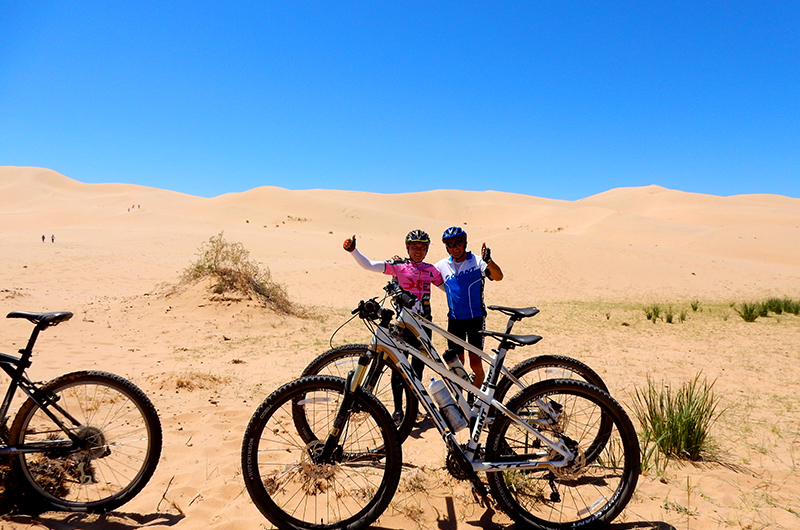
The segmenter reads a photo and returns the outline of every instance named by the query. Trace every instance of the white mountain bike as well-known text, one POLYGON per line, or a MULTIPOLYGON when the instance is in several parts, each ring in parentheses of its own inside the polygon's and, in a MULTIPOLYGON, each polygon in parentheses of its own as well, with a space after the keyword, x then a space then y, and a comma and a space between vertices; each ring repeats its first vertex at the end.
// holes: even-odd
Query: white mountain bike
MULTIPOLYGON (((306 529, 365 528, 374 522, 388 506, 399 484, 403 454, 395 425, 385 407, 361 386, 376 355, 387 355, 399 369, 405 381, 428 414, 448 448, 447 468, 454 477, 470 482, 476 495, 487 501, 489 493, 499 507, 518 523, 540 529, 601 528, 620 514, 634 493, 640 469, 640 452, 635 430, 625 411, 609 394, 586 382, 562 379, 544 380, 526 388, 504 404, 494 398, 495 388, 508 348, 533 344, 539 337, 486 332, 501 342, 490 359, 484 383, 480 389, 451 371, 435 353, 429 357, 401 340, 389 324, 395 313, 372 300, 359 304, 359 316, 374 334, 370 347, 346 380, 330 376, 306 376, 280 387, 257 409, 248 426, 243 440, 242 465, 246 487, 257 508, 278 528, 306 529), (438 378, 452 401, 440 409, 413 370, 406 356, 419 357, 438 378), (454 433, 459 413, 469 426, 469 440, 459 445, 454 433), (472 406, 464 396, 470 392, 476 397, 472 406), (488 489, 478 473, 485 473, 488 489)), ((422 318, 410 312, 414 295, 398 290, 391 296, 400 325, 425 326, 422 318)))
MULTIPOLYGON (((606 385, 600 376, 586 364, 576 359, 561 355, 541 355, 526 359, 508 370, 504 365, 493 397, 502 403, 512 390, 518 391, 544 379, 577 379, 585 381, 607 392, 606 385)), ((365 390, 375 395, 393 415, 402 443, 409 436, 416 422, 419 409, 419 404, 410 387, 404 384, 398 368, 388 355, 376 356, 363 384, 365 390)), ((318 375, 332 375, 343 378, 357 366, 359 358, 368 350, 369 344, 346 344, 326 350, 306 366, 301 376, 318 375)), ((515 322, 538 315, 539 311, 536 307, 516 308, 492 305, 487 309, 503 313, 509 317, 504 333, 511 334, 515 322)), ((489 360, 483 351, 465 343, 448 332, 426 320, 420 319, 421 325, 449 340, 462 344, 470 351, 489 360)), ((423 331, 412 322, 405 325, 418 339, 423 331)), ((434 348, 430 340, 420 341, 422 350, 430 352, 434 348)), ((394 282, 389 282, 389 289, 393 291, 394 282)), ((352 314, 359 313, 357 307, 352 314)))

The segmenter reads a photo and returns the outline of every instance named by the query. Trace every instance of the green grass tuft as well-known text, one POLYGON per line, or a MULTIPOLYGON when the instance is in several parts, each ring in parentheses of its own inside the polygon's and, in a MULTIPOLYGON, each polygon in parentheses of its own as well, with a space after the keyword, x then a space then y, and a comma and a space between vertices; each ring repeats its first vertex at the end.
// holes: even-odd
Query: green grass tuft
POLYGON ((759 317, 767 317, 770 312, 780 316, 782 313, 797 315, 800 313, 800 303, 788 298, 777 298, 773 297, 767 299, 762 302, 749 302, 741 303, 737 309, 736 304, 731 304, 739 315, 747 322, 753 322, 759 317))
POLYGON ((646 318, 654 323, 659 319, 661 315, 662 309, 659 304, 653 303, 648 306, 644 308, 644 313, 645 311, 646 318))
POLYGON ((740 307, 735 307, 734 305, 734 309, 741 317, 741 318, 747 322, 753 322, 760 316, 765 316, 761 314, 762 305, 759 303, 753 303, 745 302, 740 305, 740 307))
POLYGON ((666 385, 656 385, 648 376, 646 389, 636 389, 634 404, 634 414, 642 426, 641 437, 646 447, 652 443, 660 453, 668 457, 697 461, 702 460, 711 452, 709 438, 710 428, 719 416, 718 407, 719 401, 713 391, 714 382, 709 383, 705 379, 701 382, 699 373, 693 380, 676 389, 666 385))

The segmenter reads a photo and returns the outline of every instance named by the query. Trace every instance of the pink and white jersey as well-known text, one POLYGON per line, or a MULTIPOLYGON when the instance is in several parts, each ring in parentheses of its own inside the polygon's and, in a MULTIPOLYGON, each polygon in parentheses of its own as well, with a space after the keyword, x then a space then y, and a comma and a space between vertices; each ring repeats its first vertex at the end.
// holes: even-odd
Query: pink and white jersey
POLYGON ((443 283, 442 275, 434 265, 423 262, 416 263, 409 259, 399 261, 386 261, 384 274, 391 275, 397 278, 400 287, 414 294, 418 300, 413 310, 419 314, 429 318, 431 314, 430 304, 431 284, 438 286, 443 283))
POLYGON ((413 310, 423 316, 430 319, 431 315, 430 302, 431 284, 439 286, 444 282, 442 275, 436 267, 425 262, 417 263, 408 258, 400 260, 374 261, 362 255, 358 249, 354 249, 351 254, 356 261, 362 268, 375 272, 380 272, 395 277, 402 288, 412 293, 418 298, 413 310))

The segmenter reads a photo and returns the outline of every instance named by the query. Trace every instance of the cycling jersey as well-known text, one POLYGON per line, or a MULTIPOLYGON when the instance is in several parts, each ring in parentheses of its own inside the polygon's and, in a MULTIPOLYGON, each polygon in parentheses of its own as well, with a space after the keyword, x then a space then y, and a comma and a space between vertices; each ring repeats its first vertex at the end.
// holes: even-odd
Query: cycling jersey
POLYGON ((464 319, 482 317, 486 314, 483 299, 483 290, 488 266, 482 259, 469 252, 463 262, 457 262, 451 257, 443 259, 435 264, 443 279, 449 307, 448 318, 453 319, 464 319))
POLYGON ((351 253, 358 264, 367 270, 379 272, 396 277, 401 287, 417 296, 417 302, 412 310, 429 319, 431 315, 430 303, 431 283, 439 287, 444 281, 436 266, 424 262, 416 263, 410 259, 379 261, 370 260, 361 254, 358 249, 354 249, 351 253))

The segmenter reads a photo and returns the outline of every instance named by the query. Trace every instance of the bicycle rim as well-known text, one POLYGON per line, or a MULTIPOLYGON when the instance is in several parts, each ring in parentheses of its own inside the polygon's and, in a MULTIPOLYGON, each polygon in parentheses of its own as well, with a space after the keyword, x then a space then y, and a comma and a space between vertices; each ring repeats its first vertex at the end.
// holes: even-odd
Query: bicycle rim
MULTIPOLYGON (((572 379, 583 380, 607 392, 607 387, 601 377, 585 363, 569 357, 557 355, 543 355, 524 360, 509 370, 526 387, 546 379, 572 379)), ((507 376, 503 376, 498 384, 497 391, 495 395, 496 399, 503 401, 509 391, 513 388, 512 397, 519 389, 507 376)))

